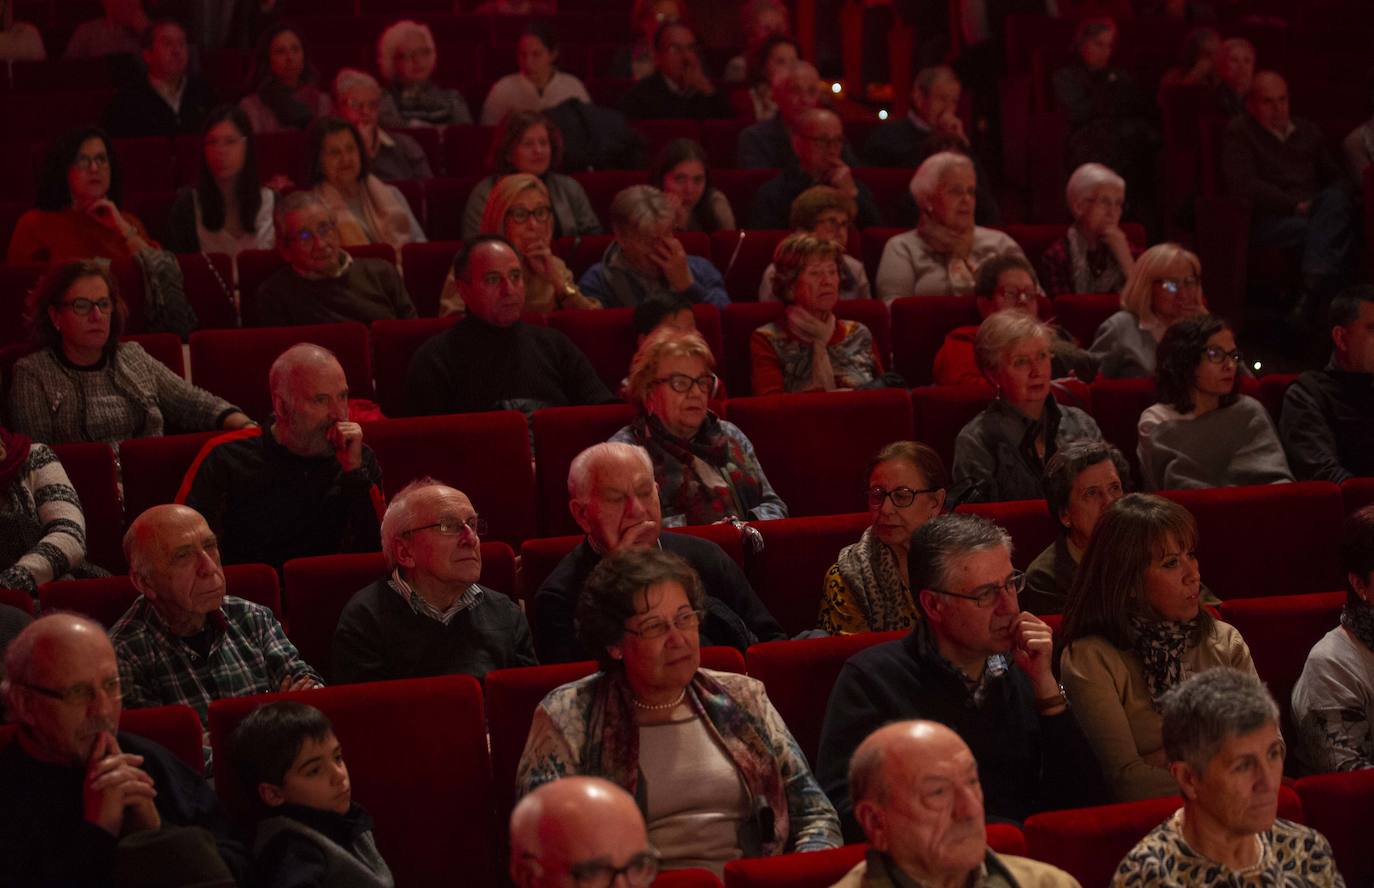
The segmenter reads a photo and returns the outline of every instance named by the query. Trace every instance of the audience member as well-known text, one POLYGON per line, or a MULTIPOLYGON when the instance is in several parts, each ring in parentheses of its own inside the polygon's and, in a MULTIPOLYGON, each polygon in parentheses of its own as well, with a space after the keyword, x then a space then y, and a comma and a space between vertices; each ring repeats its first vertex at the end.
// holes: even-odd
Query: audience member
POLYGON ((1280 414, 1280 432, 1290 466, 1299 480, 1324 480, 1340 483, 1351 477, 1374 475, 1374 287, 1359 285, 1344 289, 1330 304, 1328 315, 1333 350, 1331 358, 1324 369, 1304 371, 1286 390, 1280 414))
POLYGON ((1221 37, 1215 28, 1203 26, 1194 28, 1186 34, 1180 46, 1178 64, 1166 70, 1159 81, 1158 104, 1166 111, 1164 97, 1172 87, 1200 87, 1212 93, 1221 82, 1217 72, 1217 57, 1221 48, 1221 37))
POLYGON ((286 690, 302 690, 322 686, 319 676, 302 659, 269 608, 227 594, 218 540, 200 513, 183 505, 167 504, 152 507, 133 520, 124 539, 124 551, 130 567, 129 576, 139 596, 112 628, 109 635, 118 656, 123 702, 131 708, 185 704, 195 709, 207 731, 204 749, 207 772, 211 762, 208 738, 208 707, 212 700, 286 690))
POLYGON ((1225 665, 1255 673, 1249 650, 1237 629, 1213 617, 1201 604, 1202 593, 1196 552, 1198 536, 1194 517, 1181 505, 1157 496, 1129 493, 1107 508, 1094 529, 1070 591, 1060 634, 1060 676, 1115 801, 1128 801, 1174 794, 1178 789, 1167 768, 1169 761, 1161 734, 1160 698, 1187 676, 1225 665))
POLYGON ((123 55, 138 56, 142 47, 142 37, 150 26, 150 19, 144 10, 142 0, 99 0, 105 15, 98 18, 87 20, 78 25, 68 42, 64 55, 66 59, 94 58, 111 55, 123 55))
POLYGON ((687 19, 685 0, 635 0, 631 10, 632 44, 617 51, 612 63, 614 77, 639 81, 656 72, 656 34, 664 24, 687 19))
POLYGON ((381 524, 382 548, 392 572, 358 591, 341 612, 333 641, 333 680, 348 683, 467 673, 479 679, 493 669, 536 665, 534 650, 525 614, 508 596, 479 584, 482 566, 481 537, 487 525, 464 493, 428 477, 409 483, 391 500, 381 524))
MULTIPOLYGON (((765 46, 775 45, 768 42, 774 37, 790 40, 790 14, 783 0, 749 0, 740 6, 740 32, 744 41, 741 53, 728 61, 722 73, 722 81, 729 84, 754 83, 755 79, 749 76, 754 60, 762 58, 757 64, 767 65, 765 46)), ((793 47, 795 59, 795 42, 793 47)))
POLYGON ((1212 315, 1194 315, 1171 326, 1162 339, 1157 352, 1156 389, 1160 400, 1142 413, 1138 423, 1138 453, 1144 490, 1157 490, 1278 483, 1294 480, 1266 407, 1252 397, 1238 393, 1244 363, 1232 329, 1223 319, 1212 315))
POLYGON ((857 222, 861 228, 882 224, 874 197, 866 184, 854 178, 852 169, 842 156, 844 141, 842 123, 834 113, 820 108, 813 108, 799 114, 795 124, 788 129, 791 147, 795 155, 795 163, 788 163, 779 175, 760 186, 755 196, 749 228, 788 228, 791 204, 802 192, 816 185, 829 185, 857 203, 857 222))
POLYGON ((867 648, 846 661, 829 696, 818 756, 817 776, 841 816, 847 841, 863 839, 847 781, 854 752, 871 732, 892 721, 919 718, 934 720, 954 730, 971 749, 986 792, 987 816, 1019 821, 1036 812, 1101 802, 1102 791, 1089 766, 1093 756, 1052 670, 1053 641, 1050 627, 1020 607, 1016 598, 1024 587, 1024 574, 1012 568, 1010 537, 1001 527, 979 516, 950 514, 933 518, 914 531, 907 556, 912 592, 921 616, 905 638, 867 648))
POLYGON ((255 827, 254 856, 256 883, 264 888, 317 888, 346 885, 362 888, 394 888, 392 873, 377 849, 369 813, 352 799, 351 785, 340 742, 328 717, 312 706, 289 700, 279 700, 259 706, 240 723, 229 739, 235 772, 249 798, 256 802, 261 816, 255 827))
POLYGON ((586 537, 550 573, 535 595, 536 647, 541 663, 565 662, 598 656, 598 649, 583 646, 574 625, 585 580, 606 556, 630 549, 661 549, 685 559, 702 582, 708 600, 700 631, 707 644, 728 644, 744 650, 752 642, 784 639, 784 632, 756 595, 739 566, 716 544, 700 537, 679 533, 662 534, 661 504, 654 464, 644 448, 617 442, 606 442, 582 451, 568 469, 569 510, 586 537))
POLYGON ((112 644, 99 624, 74 614, 58 613, 34 621, 16 637, 5 653, 5 677, 0 686, 8 713, 18 729, 0 754, 0 847, 7 882, 25 885, 115 884, 116 880, 132 879, 141 884, 218 885, 248 884, 250 865, 245 849, 232 837, 229 819, 209 783, 165 748, 140 736, 120 731, 121 673, 112 644))
POLYGON ((426 237, 414 215, 406 198, 396 186, 384 183, 372 173, 362 137, 356 127, 341 118, 329 116, 318 119, 307 133, 308 183, 333 214, 335 229, 344 247, 384 242, 399 251, 406 243, 426 241, 426 237))
POLYGON ((221 253, 234 257, 243 250, 272 248, 275 241, 274 214, 276 194, 261 183, 257 158, 256 137, 246 114, 236 105, 222 105, 208 113, 202 135, 201 162, 196 184, 179 190, 170 210, 168 249, 176 253, 221 253))
POLYGON ((14 14, 14 3, 9 0, 5 0, 0 6, 0 61, 10 62, 45 61, 47 55, 39 29, 29 21, 16 21, 14 14))
POLYGON ((993 401, 961 430, 955 442, 952 472, 955 482, 975 482, 966 501, 998 501, 1040 498, 1044 464, 1061 447, 1076 440, 1102 440, 1101 432, 1093 418, 1077 407, 1059 405, 1051 391, 1051 344, 1054 334, 1051 328, 1023 311, 1007 310, 990 315, 980 326, 974 343, 978 367, 997 392, 993 401))
POLYGON ((607 306, 632 308, 647 301, 676 301, 680 299, 724 308, 731 303, 722 275, 708 258, 688 254, 682 244, 673 234, 676 212, 676 202, 650 184, 627 187, 616 195, 610 207, 610 221, 615 237, 599 261, 584 272, 580 281, 582 292, 607 306))
POLYGON ((865 477, 870 526, 865 529, 858 542, 844 547, 825 575, 817 628, 833 635, 892 631, 911 628, 921 617, 909 582, 908 557, 912 534, 943 511, 949 478, 939 455, 929 446, 913 441, 898 441, 884 447, 870 462, 865 477))
POLYGON ((634 548, 609 554, 589 575, 577 606, 577 639, 596 656, 599 672, 551 691, 537 707, 517 773, 517 790, 521 795, 561 777, 577 774, 605 777, 643 800, 649 841, 661 853, 664 869, 705 867, 720 876, 727 860, 836 848, 842 843, 835 811, 820 789, 796 743, 756 678, 700 668, 699 631, 707 603, 701 579, 681 556, 653 548, 634 548))
POLYGON ((964 154, 945 151, 931 155, 917 169, 908 187, 920 211, 919 221, 913 230, 891 237, 884 246, 875 283, 878 297, 889 304, 897 298, 914 295, 965 295, 973 290, 979 266, 993 256, 1010 254, 1024 257, 1019 246, 1005 233, 975 225, 977 178, 973 161, 964 154))
POLYGON ((241 428, 252 423, 236 406, 188 382, 134 342, 120 342, 128 311, 107 268, 95 261, 70 262, 46 274, 29 294, 28 311, 37 351, 20 359, 13 367, 10 394, 10 416, 16 430, 48 445, 91 440, 114 444, 130 438, 158 436, 169 430, 184 432, 241 428))
POLYGON ((667 143, 659 152, 649 169, 649 184, 676 200, 674 230, 713 232, 719 230, 735 230, 737 226, 732 208, 726 195, 711 184, 706 152, 699 142, 679 137, 667 143))
POLYGON ((284 351, 273 364, 268 379, 275 419, 265 428, 226 435, 207 443, 183 481, 176 499, 202 514, 218 536, 217 549, 228 563, 264 563, 279 567, 292 558, 347 552, 378 551, 381 504, 381 471, 372 450, 363 443, 362 427, 348 419, 348 382, 335 355, 318 346, 302 342, 284 351))
POLYGON ((437 65, 436 45, 431 29, 426 25, 406 18, 387 27, 379 37, 377 49, 377 66, 387 87, 379 112, 380 125, 389 128, 400 128, 426 126, 440 127, 474 122, 465 98, 456 90, 443 88, 431 81, 437 65))
POLYGON ((831 240, 807 234, 792 234, 778 244, 771 267, 772 291, 787 306, 783 318, 755 329, 750 340, 752 394, 761 395, 805 391, 827 391, 882 387, 890 381, 883 369, 883 359, 872 333, 862 322, 837 318, 834 312, 839 296, 843 248, 831 240))
POLYGON ((1224 117, 1231 118, 1244 113, 1255 76, 1256 52, 1254 45, 1248 39, 1235 37, 1222 41, 1216 55, 1216 70, 1218 81, 1212 92, 1214 110, 1224 117))
MULTIPOLYGON (((698 331, 693 305, 683 299, 672 302, 649 301, 641 304, 634 309, 632 319, 636 334, 636 350, 651 335, 659 330, 668 329, 681 333, 694 333, 698 331)), ((724 383, 717 379, 717 394, 723 391, 724 383)), ((628 386, 628 378, 622 384, 623 388, 628 386)))
MULTIPOLYGON (((784 33, 772 33, 754 51, 741 58, 746 59, 746 68, 742 82, 747 82, 748 88, 744 101, 735 98, 736 117, 744 116, 758 122, 774 119, 780 110, 772 92, 772 82, 779 72, 798 63, 800 59, 799 47, 795 39, 784 33)), ((726 83, 734 82, 732 78, 735 59, 727 65, 723 78, 726 83)))
MULTIPOLYGON (((801 125, 801 118, 806 112, 822 107, 825 87, 814 66, 806 62, 797 62, 776 69, 771 82, 770 94, 778 112, 769 118, 745 127, 739 134, 737 168, 790 168, 798 163, 798 155, 792 144, 793 137, 801 125)), ((840 158, 851 167, 857 165, 857 159, 846 142, 841 141, 840 158)))
MULTIPOLYGON (((871 298, 869 279, 863 263, 846 251, 849 245, 853 221, 857 213, 857 202, 831 186, 817 185, 805 190, 794 199, 791 206, 790 227, 795 234, 806 234, 835 243, 841 250, 840 276, 838 293, 840 300, 871 298)), ((760 279, 759 302, 780 301, 773 289, 773 275, 776 267, 770 262, 760 279)))
POLYGON ((1046 888, 1081 888, 1076 879, 1056 867, 1023 857, 998 854, 987 846, 984 797, 979 763, 961 736, 937 721, 910 720, 885 725, 868 736, 854 752, 846 777, 856 820, 869 847, 866 857, 831 888, 878 888, 890 885, 1001 885, 1046 888))
POLYGON ((1047 511, 1061 529, 1056 539, 1039 554, 1026 569, 1027 587, 1022 599, 1023 607, 1038 615, 1062 613, 1067 603, 1070 589, 1094 529, 1106 508, 1124 495, 1131 471, 1124 457, 1114 446, 1101 441, 1075 441, 1067 444, 1046 461, 1043 486, 1047 511))
POLYGON ((532 791, 517 803, 510 816, 510 877, 516 888, 552 888, 570 883, 614 884, 622 875, 630 888, 648 888, 658 873, 660 852, 650 845, 644 821, 634 797, 614 783, 598 777, 569 776, 549 782, 532 791))
MULTIPOLYGON (((1374 117, 1371 117, 1351 131, 1342 141, 1341 147, 1347 169, 1357 193, 1362 193, 1364 180, 1367 170, 1374 162, 1374 117)), ((1374 72, 1368 72, 1364 81, 1366 105, 1374 106, 1374 72)))
POLYGON ((1098 327, 1089 353, 1100 360, 1099 371, 1105 378, 1136 378, 1150 376, 1155 372, 1157 347, 1166 330, 1180 319, 1207 311, 1202 285, 1200 262, 1197 256, 1178 244, 1165 242, 1151 247, 1138 257, 1121 291, 1121 310, 1112 315, 1098 327))
POLYGON ((966 152, 970 145, 959 111, 962 85, 955 71, 945 64, 921 69, 913 80, 910 96, 910 109, 905 117, 887 121, 874 129, 865 146, 863 154, 867 165, 883 167, 917 168, 928 157, 940 151, 966 152))
POLYGON ((516 43, 517 72, 503 76, 493 84, 484 101, 481 114, 481 124, 489 126, 499 125, 509 114, 518 111, 543 111, 571 100, 592 103, 589 95, 580 78, 556 68, 559 57, 558 35, 548 23, 536 21, 528 25, 516 43))
POLYGON ((335 108, 339 116, 355 127, 361 137, 367 167, 373 175, 385 182, 400 180, 425 180, 433 177, 428 157, 417 141, 404 133, 389 133, 378 124, 383 90, 370 74, 350 68, 343 68, 336 75, 333 86, 335 108))
POLYGON ((1121 291, 1141 250, 1129 241, 1119 225, 1125 201, 1126 181, 1103 164, 1087 163, 1075 170, 1068 180, 1065 196, 1074 220, 1064 237, 1054 242, 1041 256, 1041 278, 1049 296, 1082 293, 1115 293, 1121 291))
POLYGON ((738 525, 747 520, 768 520, 788 517, 787 506, 771 487, 748 437, 734 424, 720 419, 708 406, 716 390, 715 360, 704 339, 696 332, 684 333, 669 329, 650 335, 639 347, 630 366, 626 399, 638 406, 636 417, 608 440, 644 447, 652 462, 664 526, 701 525, 729 521, 738 525))
POLYGON ((189 58, 186 32, 175 20, 163 19, 151 24, 141 37, 141 56, 145 70, 139 78, 117 93, 104 115, 105 128, 113 137, 171 136, 199 133, 208 112, 214 103, 209 87, 198 75, 188 72, 189 58))
POLYGON ((482 235, 465 243, 454 259, 452 270, 467 317, 422 344, 412 357, 406 377, 406 388, 412 413, 426 415, 516 409, 530 415, 540 407, 606 403, 613 397, 598 377, 584 354, 560 331, 541 325, 523 323, 520 319, 525 306, 525 282, 520 256, 511 244, 499 235, 482 235))
POLYGON ((254 91, 238 103, 248 116, 257 135, 288 130, 305 130, 314 120, 332 113, 332 103, 326 90, 321 88, 319 73, 309 61, 301 38, 295 28, 285 22, 279 22, 264 31, 258 39, 255 64, 252 79, 254 91))
POLYGON ((1314 829, 1277 817, 1285 754, 1277 705, 1254 673, 1220 667, 1189 678, 1161 699, 1163 744, 1171 777, 1183 799, 1183 806, 1139 842, 1118 865, 1111 888, 1139 885, 1299 884, 1316 888, 1345 888, 1329 842, 1314 829))
POLYGON ((733 111, 727 95, 717 89, 703 69, 699 45, 691 28, 680 21, 669 21, 661 25, 655 33, 653 42, 655 71, 634 84, 620 99, 620 108, 630 119, 684 118, 697 119, 733 117, 733 111))

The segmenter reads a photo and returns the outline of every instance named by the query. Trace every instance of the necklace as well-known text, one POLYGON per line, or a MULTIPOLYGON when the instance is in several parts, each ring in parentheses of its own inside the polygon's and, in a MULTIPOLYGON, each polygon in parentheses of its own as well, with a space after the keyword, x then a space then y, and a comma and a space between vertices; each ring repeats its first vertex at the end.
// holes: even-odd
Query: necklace
POLYGON ((662 704, 647 704, 642 702, 636 697, 632 698, 634 705, 637 707, 645 710, 658 711, 673 709, 682 703, 685 697, 686 688, 684 687, 675 700, 662 704))

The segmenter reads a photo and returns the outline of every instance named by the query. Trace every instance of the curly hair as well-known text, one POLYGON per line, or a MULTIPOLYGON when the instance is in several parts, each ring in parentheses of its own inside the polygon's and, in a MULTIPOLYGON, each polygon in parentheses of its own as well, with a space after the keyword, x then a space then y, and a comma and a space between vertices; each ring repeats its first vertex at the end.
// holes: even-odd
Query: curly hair
POLYGON ((127 322, 128 308, 119 293, 117 283, 105 264, 90 259, 65 263, 46 273, 28 294, 26 302, 26 318, 33 342, 44 348, 60 351, 62 347, 62 336, 50 318, 48 309, 57 307, 78 280, 94 277, 105 281, 113 307, 111 314, 110 335, 102 350, 107 357, 113 354, 127 322))
MULTIPOLYGON (((1194 393, 1197 372, 1205 355, 1208 339, 1222 331, 1231 329, 1224 319, 1214 315, 1196 315, 1176 322, 1166 331, 1156 350, 1156 386, 1159 399, 1181 413, 1188 413, 1195 408, 1194 393)), ((1237 372, 1231 392, 1221 397, 1220 406, 1229 406, 1237 400, 1241 375, 1237 372)))
POLYGON ((359 155, 359 168, 358 181, 364 181, 372 171, 365 144, 360 133, 353 124, 339 117, 328 116, 317 119, 307 131, 305 156, 306 164, 306 181, 313 186, 323 182, 325 178, 322 160, 322 152, 326 137, 341 132, 349 132, 354 141, 359 155))
POLYGON ((830 259, 836 264, 837 270, 842 270, 843 251, 841 247, 826 239, 805 233, 793 233, 780 242, 774 252, 772 280, 774 293, 781 301, 790 303, 792 290, 810 260, 815 259, 830 259))
POLYGON ((625 635, 625 621, 649 608, 652 603, 647 600, 647 591, 654 586, 672 581, 682 587, 692 608, 699 611, 704 607, 705 593, 701 580, 693 568, 679 555, 657 548, 620 550, 602 559, 587 578, 577 604, 575 622, 577 636, 584 649, 596 659, 601 670, 608 673, 623 670, 623 663, 609 655, 607 648, 621 642, 625 635))
POLYGON ((57 138, 51 145, 45 155, 42 171, 40 175, 36 204, 39 209, 52 212, 68 209, 73 201, 68 180, 68 172, 75 163, 83 143, 92 138, 101 139, 108 158, 110 174, 110 183, 105 197, 117 205, 121 203, 122 187, 122 175, 120 162, 109 137, 103 129, 96 127, 87 127, 71 131, 57 138))
POLYGON ((493 135, 486 161, 487 167, 500 176, 517 172, 511 159, 515 147, 533 126, 545 126, 550 145, 549 171, 558 169, 562 163, 564 152, 564 144, 561 132, 555 123, 544 113, 537 111, 518 111, 510 114, 500 123, 493 135))
POLYGON ((669 328, 664 328, 649 335, 638 349, 631 362, 626 389, 627 399, 636 404, 642 404, 647 396, 648 390, 657 375, 659 363, 665 358, 680 357, 693 357, 701 359, 709 371, 715 367, 715 360, 708 344, 698 331, 684 332, 669 328))

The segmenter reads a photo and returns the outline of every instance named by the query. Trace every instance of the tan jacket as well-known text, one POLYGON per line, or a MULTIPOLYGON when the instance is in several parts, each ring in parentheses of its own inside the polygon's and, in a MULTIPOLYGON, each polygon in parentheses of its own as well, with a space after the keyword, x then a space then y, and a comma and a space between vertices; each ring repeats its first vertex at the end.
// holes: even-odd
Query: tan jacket
MULTIPOLYGON (((989 850, 988 856, 1002 865, 1011 877, 1010 883, 1001 874, 993 873, 977 884, 976 888, 1059 888, 1081 888, 1080 884, 1072 875, 1049 864, 1021 857, 1006 855, 998 855, 989 850)), ((878 869, 870 876, 868 872, 868 859, 859 863, 830 888, 893 888, 894 883, 886 872, 878 869)))

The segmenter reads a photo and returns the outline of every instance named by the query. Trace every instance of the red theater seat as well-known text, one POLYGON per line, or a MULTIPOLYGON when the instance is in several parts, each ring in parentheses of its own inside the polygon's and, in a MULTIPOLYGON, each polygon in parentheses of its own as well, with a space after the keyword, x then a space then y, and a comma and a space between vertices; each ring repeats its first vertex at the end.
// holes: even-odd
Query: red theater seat
MULTIPOLYGON (((115 575, 105 578, 62 581, 45 584, 40 590, 40 607, 42 611, 61 609, 84 614, 109 629, 140 596, 127 575, 115 575)), ((237 564, 224 567, 227 594, 266 606, 280 619, 281 611, 279 588, 276 573, 270 566, 259 564, 237 564)))
POLYGON ((1064 294, 1053 300, 1054 320, 1068 331, 1085 348, 1093 343, 1098 328, 1106 319, 1121 309, 1120 298, 1117 294, 1064 294))
POLYGON ((381 320, 374 322, 370 329, 370 338, 373 349, 373 366, 375 370, 377 400, 385 415, 393 417, 400 417, 409 415, 405 381, 411 359, 417 349, 427 341, 447 329, 458 320, 456 315, 442 318, 423 318, 399 320, 381 320))
POLYGON ((432 318, 438 316, 440 297, 455 256, 462 245, 461 241, 434 241, 426 243, 411 243, 402 247, 401 258, 406 290, 420 318, 432 318))
POLYGON ((909 212, 911 203, 909 184, 913 176, 913 171, 905 168, 861 167, 853 169, 853 178, 866 184, 872 193, 878 209, 880 219, 891 224, 896 224, 901 220, 905 212, 909 212))
POLYGON ((1263 403, 1276 427, 1278 426, 1284 397, 1289 386, 1296 381, 1298 374, 1288 373, 1270 373, 1258 379, 1259 387, 1258 395, 1249 392, 1263 403))
MULTIPOLYGON (((1153 377, 1130 379, 1116 379, 1098 378, 1090 386, 1093 402, 1093 416, 1102 432, 1105 440, 1120 450, 1131 466, 1133 475, 1139 478, 1140 472, 1137 451, 1139 437, 1138 426, 1141 413, 1157 401, 1153 377)), ((1132 484, 1133 489, 1139 489, 1139 484, 1132 484)))
POLYGON ((698 868, 666 871, 657 876, 652 884, 654 888, 720 888, 722 882, 711 871, 698 868))
MULTIPOLYGON (((753 121, 734 119, 707 119, 702 123, 702 143, 707 152, 714 179, 722 169, 732 171, 736 168, 739 136, 742 130, 753 121)), ((740 208, 736 204, 736 216, 740 215, 740 208)), ((772 176, 778 171, 771 171, 772 176)))
POLYGON ((700 143, 702 139, 702 121, 697 119, 667 119, 656 119, 634 120, 631 125, 644 139, 646 157, 652 160, 667 143, 675 139, 684 138, 700 143))
POLYGON ((34 615, 36 603, 31 595, 25 591, 0 586, 0 604, 16 608, 31 616, 34 615))
POLYGON ((634 408, 627 404, 606 405, 548 408, 535 411, 531 421, 536 457, 535 475, 539 534, 545 536, 575 533, 579 530, 568 509, 567 476, 572 460, 587 447, 603 442, 634 418, 634 408))
MULTIPOLYGON (((713 166, 711 172, 712 184, 726 196, 730 203, 738 226, 749 218, 754 197, 758 189, 765 183, 776 177, 781 171, 776 169, 732 169, 727 167, 713 166)), ((733 166, 735 149, 732 144, 729 150, 730 158, 727 163, 733 166)), ((707 121, 708 128, 721 121, 707 121)))
POLYGON ((1374 769, 1358 771, 1304 777, 1296 781, 1295 788, 1301 800, 1304 822, 1324 835, 1331 844, 1337 864, 1348 886, 1374 885, 1374 847, 1368 839, 1368 826, 1374 818, 1374 769))
POLYGON ((718 371, 725 380, 729 390, 735 397, 752 394, 752 365, 750 350, 752 334, 759 327, 775 322, 783 317, 785 306, 780 302, 755 302, 729 304, 722 313, 722 329, 724 340, 724 353, 718 356, 718 371))
POLYGON ((1350 478, 1341 484, 1342 499, 1345 511, 1349 514, 1374 502, 1374 478, 1350 478))
MULTIPOLYGON (((27 326, 23 319, 27 294, 44 271, 40 266, 16 266, 0 264, 0 346, 29 341, 27 326)), ((8 244, 8 232, 0 232, 5 238, 8 244)))
POLYGON ((117 574, 126 568, 122 547, 124 515, 119 492, 118 469, 113 451, 108 444, 97 442, 77 442, 52 446, 80 499, 86 527, 87 560, 117 574))
MULTIPOLYGON (((462 239, 462 216, 470 193, 482 177, 474 173, 432 178, 423 184, 426 203, 428 208, 426 233, 432 241, 457 241, 462 239)), ((479 163, 473 170, 482 168, 479 163)))
POLYGON ((985 408, 992 397, 986 389, 958 386, 928 386, 911 390, 911 398, 916 439, 934 448, 940 456, 947 469, 952 466, 955 439, 964 426, 985 408))
POLYGON ((862 250, 861 257, 870 280, 876 287, 877 270, 885 245, 890 238, 910 229, 899 227, 870 227, 861 230, 861 238, 862 250))
POLYGON ((1059 527, 1049 514, 1044 500, 1022 500, 993 503, 973 503, 960 506, 958 512, 980 515, 998 524, 1011 534, 1014 546, 1013 553, 1013 566, 1024 570, 1035 557, 1056 539, 1059 533, 1059 527))
MULTIPOLYGON (((258 287, 275 272, 287 265, 285 258, 275 250, 246 250, 236 257, 239 288, 241 296, 241 311, 244 328, 260 326, 256 297, 258 287)), ((396 263, 395 251, 389 244, 379 243, 351 246, 346 251, 354 258, 379 258, 396 263)))
MULTIPOLYGON (((446 126, 442 133, 442 142, 445 172, 451 176, 476 176, 487 170, 486 156, 495 132, 495 127, 468 124, 446 126)), ((461 216, 462 208, 461 204, 456 210, 461 216)))
POLYGON ((633 309, 620 308, 601 311, 563 311, 549 313, 546 317, 547 325, 565 334, 588 358, 600 379, 612 391, 618 391, 622 380, 627 377, 630 364, 636 350, 636 335, 633 324, 633 309))
POLYGON ((178 375, 184 378, 186 374, 184 355, 180 338, 173 333, 144 333, 121 337, 122 341, 138 343, 148 354, 178 375))
POLYGON ((825 574, 835 562, 841 548, 856 542, 870 522, 869 513, 864 512, 842 515, 793 518, 753 523, 763 536, 765 547, 753 560, 750 572, 755 591, 789 636, 816 627, 825 574))
POLYGON ((910 386, 923 386, 932 383, 934 358, 948 333, 958 327, 979 325, 980 319, 974 298, 958 296, 910 296, 894 300, 890 305, 894 355, 894 369, 904 377, 910 386))
POLYGON ((299 693, 223 699, 210 704, 210 734, 218 769, 217 790, 232 814, 247 823, 250 809, 241 784, 225 773, 224 764, 232 761, 227 744, 234 727, 259 704, 289 698, 324 711, 346 751, 354 797, 376 818, 376 838, 399 885, 449 885, 454 878, 455 861, 461 861, 464 884, 496 885, 496 845, 491 816, 492 791, 480 685, 468 675, 431 678, 323 688, 299 693))
POLYGON ((587 194, 591 206, 601 223, 604 230, 610 231, 610 206, 615 196, 622 190, 631 186, 647 183, 647 174, 639 170, 602 170, 598 171, 576 173, 572 176, 583 188, 587 194))
POLYGON ((233 297, 234 270, 233 261, 229 256, 220 253, 206 254, 177 254, 177 260, 185 281, 185 290, 188 300, 196 312, 199 329, 231 328, 239 326, 238 310, 233 297))
POLYGON ((137 138, 116 138, 111 140, 113 149, 118 156, 124 193, 171 192, 176 188, 171 140, 163 135, 137 138))
POLYGON ((121 443, 120 460, 124 483, 124 504, 127 518, 130 522, 151 506, 173 502, 181 482, 205 442, 221 434, 217 431, 131 439, 121 443))
POLYGON ((711 237, 713 262, 723 275, 727 292, 735 303, 756 302, 763 276, 770 263, 777 245, 792 232, 785 230, 731 230, 712 232, 711 237))

